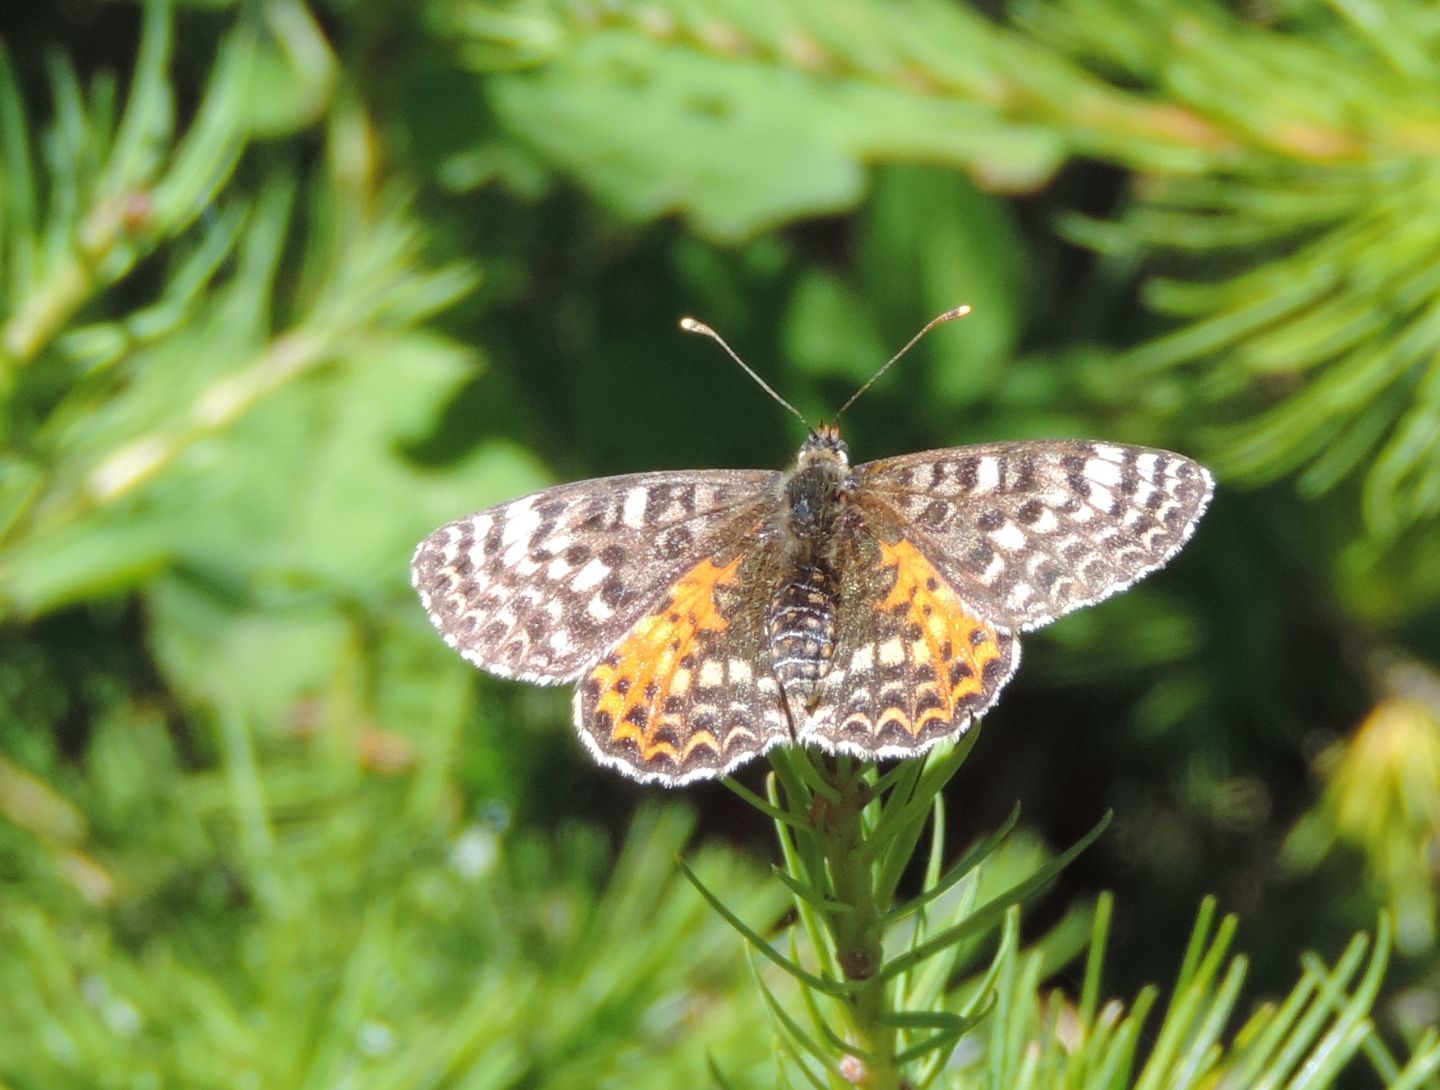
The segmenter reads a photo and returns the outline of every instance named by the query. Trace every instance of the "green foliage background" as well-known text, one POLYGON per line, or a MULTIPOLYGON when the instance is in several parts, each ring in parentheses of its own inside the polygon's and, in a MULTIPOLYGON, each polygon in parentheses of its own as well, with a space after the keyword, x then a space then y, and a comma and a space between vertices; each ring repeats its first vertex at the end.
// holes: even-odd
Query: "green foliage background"
POLYGON ((1348 992, 1355 1084, 1435 1085, 1437 833, 1440 823, 1440 209, 1440 19, 1420 0, 1378 6, 1298 0, 1254 6, 1103 0, 973 6, 944 0, 322 3, 81 3, 8 8, 0 31, 0 1086, 669 1086, 699 1084, 713 1056, 734 1085, 773 1085, 773 1027, 726 924, 674 870, 678 851, 741 918, 781 924, 786 891, 767 878, 772 831, 724 788, 643 791, 589 766, 570 734, 567 697, 479 678, 433 636, 406 583, 409 549, 441 521, 558 480, 651 468, 785 465, 799 429, 710 345, 676 331, 682 313, 710 322, 812 420, 827 415, 928 317, 962 301, 976 313, 932 336, 846 415, 858 459, 988 439, 1080 435, 1169 446, 1212 464, 1222 488, 1193 543, 1163 575, 1026 639, 1026 662, 947 795, 951 842, 978 837, 1022 801, 1032 857, 1073 843, 1110 807, 1114 826, 1001 943, 1051 933, 1044 957, 1004 976, 1040 1014, 997 1013, 987 1078, 1057 1030, 1042 982, 1096 1018, 1101 955, 1046 929, 1112 888, 1104 995, 1172 980, 1204 894, 1238 915, 1237 941, 1253 961, 1241 1007, 1291 991, 1304 950, 1336 963, 1352 933, 1391 913, 1396 954, 1348 992))

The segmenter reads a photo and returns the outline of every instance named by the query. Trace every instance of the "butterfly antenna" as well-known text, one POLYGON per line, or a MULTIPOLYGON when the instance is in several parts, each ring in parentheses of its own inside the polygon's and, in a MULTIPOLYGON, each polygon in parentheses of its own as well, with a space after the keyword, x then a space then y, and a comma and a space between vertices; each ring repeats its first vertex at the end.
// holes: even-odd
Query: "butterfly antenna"
POLYGON ((937 326, 970 314, 972 308, 968 305, 961 305, 945 312, 931 320, 865 382, 835 414, 835 421, 893 365, 904 356, 927 334, 937 326))
POLYGON ((782 397, 755 372, 728 344, 719 334, 706 324, 690 317, 685 317, 680 320, 680 326, 684 331, 705 335, 716 341, 738 366, 742 368, 757 384, 777 402, 796 416, 809 429, 810 425, 803 415, 792 405, 782 397))

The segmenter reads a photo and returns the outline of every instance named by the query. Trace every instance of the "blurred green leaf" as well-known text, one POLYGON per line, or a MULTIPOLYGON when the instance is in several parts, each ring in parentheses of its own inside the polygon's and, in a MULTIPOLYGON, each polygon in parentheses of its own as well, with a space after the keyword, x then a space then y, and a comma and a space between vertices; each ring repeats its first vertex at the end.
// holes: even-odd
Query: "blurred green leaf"
POLYGON ((889 19, 882 6, 852 1, 821 16, 801 3, 767 7, 737 2, 700 14, 679 3, 594 17, 567 3, 527 5, 524 17, 465 0, 436 5, 463 58, 484 75, 488 101, 515 140, 578 179, 620 215, 644 219, 682 210, 706 235, 735 240, 797 216, 851 209, 864 193, 867 162, 922 159, 965 166, 995 184, 1024 190, 1040 184, 1058 165, 1062 143, 1045 129, 1003 125, 975 93, 995 59, 986 50, 1003 49, 983 24, 964 9, 937 3, 908 4, 907 19, 889 19))

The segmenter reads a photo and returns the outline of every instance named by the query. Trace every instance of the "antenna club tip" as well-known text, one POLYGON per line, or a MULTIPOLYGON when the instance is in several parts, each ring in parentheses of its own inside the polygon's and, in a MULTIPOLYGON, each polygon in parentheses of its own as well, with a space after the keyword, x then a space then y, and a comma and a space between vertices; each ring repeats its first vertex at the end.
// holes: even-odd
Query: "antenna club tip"
POLYGON ((962 304, 951 309, 941 316, 943 320, 948 321, 964 317, 972 313, 972 307, 967 304, 962 304))
POLYGON ((680 328, 687 332, 697 333, 707 335, 714 336, 713 330, 708 325, 693 318, 687 316, 681 318, 679 322, 680 328))

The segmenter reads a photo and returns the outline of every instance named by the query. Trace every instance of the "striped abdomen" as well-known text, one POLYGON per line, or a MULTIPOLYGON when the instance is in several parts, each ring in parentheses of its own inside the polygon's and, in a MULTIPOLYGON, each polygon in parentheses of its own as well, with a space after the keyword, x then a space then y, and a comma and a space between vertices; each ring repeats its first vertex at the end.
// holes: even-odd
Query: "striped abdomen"
POLYGON ((775 593, 768 615, 768 636, 775 674, 788 695, 812 706, 818 693, 819 683, 828 671, 834 650, 837 580, 828 568, 815 564, 803 564, 775 593))

